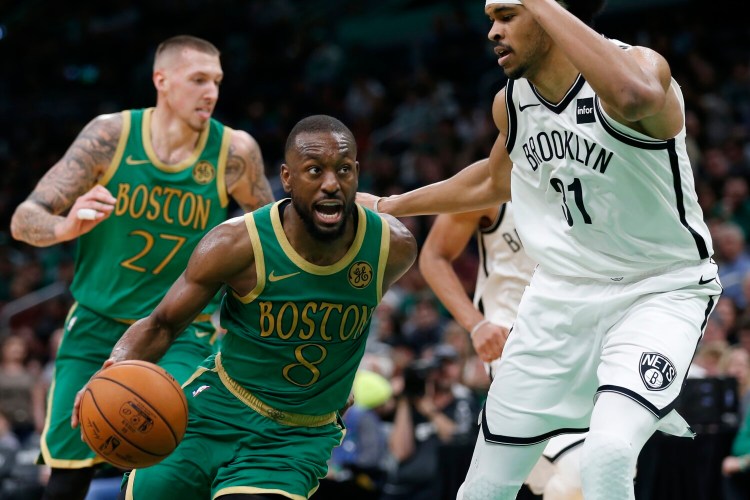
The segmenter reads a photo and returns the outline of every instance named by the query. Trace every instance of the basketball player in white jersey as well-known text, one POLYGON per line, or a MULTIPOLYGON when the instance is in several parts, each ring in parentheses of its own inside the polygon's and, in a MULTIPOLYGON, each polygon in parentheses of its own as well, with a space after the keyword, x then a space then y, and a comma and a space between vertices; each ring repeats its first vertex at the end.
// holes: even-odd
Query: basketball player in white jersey
POLYGON ((665 59, 650 48, 624 46, 600 35, 587 25, 603 0, 486 0, 485 11, 492 22, 488 37, 494 44, 499 63, 509 80, 493 101, 493 118, 500 132, 488 160, 468 167, 451 178, 413 191, 384 198, 361 194, 359 201, 380 211, 398 216, 472 211, 510 200, 512 192, 518 231, 528 254, 539 265, 520 303, 513 333, 508 339, 482 415, 481 431, 459 499, 512 500, 541 454, 548 439, 558 434, 589 430, 581 456, 582 487, 586 500, 633 500, 633 473, 640 449, 656 430, 690 438, 695 434, 673 409, 708 317, 721 293, 710 237, 697 198, 685 143, 684 99, 665 59))
MULTIPOLYGON (((422 247, 419 259, 420 271, 429 285, 458 323, 471 333, 471 339, 491 378, 497 371, 503 347, 514 322, 521 297, 532 276, 535 264, 526 254, 516 228, 513 215, 512 204, 508 202, 495 207, 459 214, 442 214, 436 218, 422 247), (479 261, 473 301, 468 298, 452 264, 464 251, 473 234, 477 237, 479 261)), ((548 443, 543 454, 525 482, 534 494, 542 494, 544 500, 582 500, 578 467, 581 446, 586 434, 566 434, 552 438, 548 443)))

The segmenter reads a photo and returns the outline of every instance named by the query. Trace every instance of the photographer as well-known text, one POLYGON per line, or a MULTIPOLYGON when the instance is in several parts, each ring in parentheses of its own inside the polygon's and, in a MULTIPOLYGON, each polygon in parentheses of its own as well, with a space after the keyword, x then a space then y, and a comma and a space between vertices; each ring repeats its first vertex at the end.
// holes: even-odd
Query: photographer
POLYGON ((458 489, 468 467, 477 430, 478 404, 472 392, 460 383, 461 371, 458 354, 452 346, 444 344, 438 346, 424 358, 416 360, 407 367, 404 373, 404 389, 398 400, 389 441, 389 448, 395 462, 389 470, 381 500, 426 500, 455 498, 458 489))

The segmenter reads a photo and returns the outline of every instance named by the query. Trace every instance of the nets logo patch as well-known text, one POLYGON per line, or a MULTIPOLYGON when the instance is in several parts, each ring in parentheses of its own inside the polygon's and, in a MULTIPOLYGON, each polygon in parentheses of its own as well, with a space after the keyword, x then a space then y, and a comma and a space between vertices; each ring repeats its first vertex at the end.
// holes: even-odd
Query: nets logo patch
POLYGON ((660 353, 643 353, 640 360, 640 375, 643 382, 647 389, 653 391, 660 391, 665 389, 671 385, 676 375, 676 370, 670 360, 661 354, 660 353))
POLYGON ((577 124, 592 123, 596 121, 595 117, 594 108, 594 97, 577 99, 577 105, 576 114, 577 124))

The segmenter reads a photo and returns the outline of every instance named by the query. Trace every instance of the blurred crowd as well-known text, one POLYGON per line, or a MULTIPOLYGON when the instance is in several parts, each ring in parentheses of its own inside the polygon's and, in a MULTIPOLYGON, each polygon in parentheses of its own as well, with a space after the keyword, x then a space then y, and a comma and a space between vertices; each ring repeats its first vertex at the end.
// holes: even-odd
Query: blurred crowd
MULTIPOLYGON (((320 112, 340 117, 353 131, 358 141, 362 191, 388 195, 448 177, 475 160, 487 156, 497 134, 490 113, 491 98, 506 83, 485 36, 488 26, 479 3, 408 1, 369 2, 265 0, 155 0, 145 3, 116 0, 96 3, 18 2, 0 21, 0 119, 0 345, 0 497, 34 499, 44 471, 34 465, 60 329, 72 301, 66 287, 72 278, 75 243, 37 249, 11 240, 8 229, 11 213, 87 122, 97 114, 152 105, 155 98, 150 76, 154 45, 170 35, 186 33, 204 37, 221 48, 225 77, 215 117, 233 127, 249 131, 261 145, 269 179, 277 183, 285 136, 298 118, 320 112), (386 19, 420 19, 413 33, 393 32, 386 19)), ((476 421, 489 381, 465 331, 442 308, 415 266, 387 293, 374 318, 358 388, 362 395, 349 415, 347 441, 336 451, 319 496, 356 490, 356 498, 452 498, 464 475, 477 432, 476 421)), ((596 27, 607 35, 629 43, 650 46, 667 58, 686 98, 688 141, 700 203, 711 229, 724 294, 708 324, 689 376, 696 378, 731 378, 736 381, 736 420, 726 424, 734 437, 750 407, 750 32, 740 16, 707 16, 689 0, 669 10, 629 11, 600 17, 596 27)), ((455 263, 469 295, 473 290, 477 261, 474 247, 455 263)), ((421 244, 430 226, 431 217, 403 218, 421 244)), ((728 443, 721 457, 749 453, 728 443)), ((719 476, 722 459, 711 465, 719 476)), ((700 498, 719 498, 714 490, 700 498)))

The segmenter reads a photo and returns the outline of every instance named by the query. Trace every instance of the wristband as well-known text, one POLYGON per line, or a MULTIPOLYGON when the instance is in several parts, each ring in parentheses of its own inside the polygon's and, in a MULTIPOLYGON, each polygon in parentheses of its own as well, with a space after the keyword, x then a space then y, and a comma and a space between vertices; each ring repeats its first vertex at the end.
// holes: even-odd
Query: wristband
POLYGON ((379 202, 381 201, 382 197, 378 197, 375 201, 373 207, 373 211, 376 213, 380 213, 378 207, 379 202))
POLYGON ((472 339, 477 332, 478 332, 481 327, 490 322, 489 320, 485 318, 474 325, 470 332, 470 336, 472 339))

